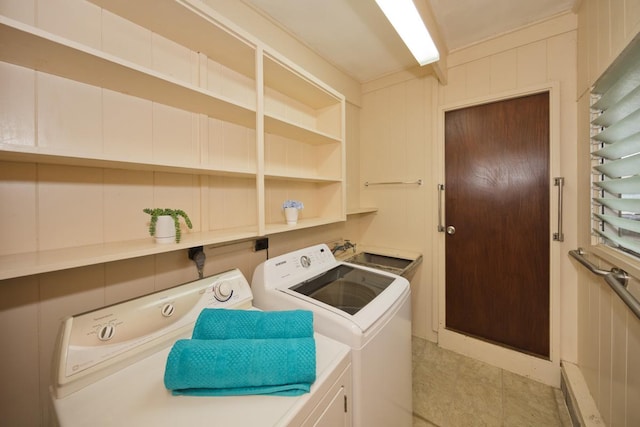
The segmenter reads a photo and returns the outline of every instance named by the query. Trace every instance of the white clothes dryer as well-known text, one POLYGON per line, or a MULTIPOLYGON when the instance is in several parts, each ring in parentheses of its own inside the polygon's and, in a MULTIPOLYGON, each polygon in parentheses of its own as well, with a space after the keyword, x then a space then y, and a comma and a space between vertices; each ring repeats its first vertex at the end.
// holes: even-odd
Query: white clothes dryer
MULTIPOLYGON (((55 419, 62 427, 81 426, 234 426, 238 427, 271 426, 350 426, 352 417, 345 404, 351 397, 351 374, 350 349, 347 345, 315 333, 316 355, 316 379, 309 392, 299 396, 250 395, 242 396, 176 396, 166 389, 163 380, 167 358, 173 343, 180 338, 190 338, 198 314, 205 308, 253 309, 250 285, 238 269, 230 271, 121 303, 69 317, 62 323, 54 357, 51 397, 55 419)), ((239 373, 244 366, 236 366, 239 373)))
POLYGON ((265 310, 306 309, 314 311, 314 330, 348 345, 352 348, 354 426, 365 427, 412 426, 412 385, 411 318, 410 284, 406 279, 397 275, 363 266, 337 261, 325 243, 275 257, 257 266, 253 276, 252 285, 255 306, 265 310))

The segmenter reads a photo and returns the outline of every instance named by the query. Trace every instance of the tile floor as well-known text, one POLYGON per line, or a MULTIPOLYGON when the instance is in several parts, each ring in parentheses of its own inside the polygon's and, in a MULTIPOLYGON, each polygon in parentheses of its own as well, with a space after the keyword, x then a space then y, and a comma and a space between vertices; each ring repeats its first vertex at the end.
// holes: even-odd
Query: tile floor
POLYGON ((560 390, 542 384, 453 352, 439 348, 436 344, 414 337, 413 342, 413 427, 499 426, 570 427, 572 424, 560 390))

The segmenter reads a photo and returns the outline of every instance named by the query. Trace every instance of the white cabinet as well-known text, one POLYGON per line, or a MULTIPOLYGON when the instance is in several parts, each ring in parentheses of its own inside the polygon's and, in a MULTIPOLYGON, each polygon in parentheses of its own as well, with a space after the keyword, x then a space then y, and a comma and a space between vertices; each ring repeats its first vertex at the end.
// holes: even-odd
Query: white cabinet
POLYGON ((322 400, 314 409, 304 422, 301 427, 350 427, 352 424, 352 412, 350 406, 352 404, 351 400, 352 396, 348 384, 351 380, 350 367, 332 387, 325 395, 322 400))
POLYGON ((0 106, 0 194, 4 224, 0 226, 0 279, 8 278, 152 254, 195 246, 237 240, 345 220, 345 97, 232 24, 200 1, 144 0, 92 0, 101 10, 93 39, 102 40, 99 48, 0 15, 0 86, 4 100, 0 106), (156 245, 147 233, 148 216, 141 211, 147 207, 171 207, 186 210, 194 224, 178 245, 156 245), (306 204, 297 226, 286 226, 281 206, 286 199, 297 199, 306 204))
POLYGON ((345 427, 350 425, 349 418, 350 416, 347 409, 347 400, 344 387, 340 387, 336 390, 332 390, 333 393, 326 395, 327 401, 322 403, 306 421, 302 427, 345 427))

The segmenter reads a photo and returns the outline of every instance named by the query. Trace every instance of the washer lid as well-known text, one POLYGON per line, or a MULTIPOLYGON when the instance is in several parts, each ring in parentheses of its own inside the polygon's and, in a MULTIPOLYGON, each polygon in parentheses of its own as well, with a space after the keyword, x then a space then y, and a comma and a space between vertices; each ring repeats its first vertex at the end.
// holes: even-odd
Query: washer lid
POLYGON ((392 284, 396 278, 342 264, 327 271, 320 275, 292 287, 290 289, 341 310, 352 315, 356 314, 392 284))

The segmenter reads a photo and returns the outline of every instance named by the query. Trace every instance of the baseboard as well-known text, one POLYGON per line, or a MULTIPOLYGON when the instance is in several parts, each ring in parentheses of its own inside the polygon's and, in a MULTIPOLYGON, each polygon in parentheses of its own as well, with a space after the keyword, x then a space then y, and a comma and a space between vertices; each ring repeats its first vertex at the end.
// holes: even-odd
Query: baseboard
POLYGON ((561 365, 561 388, 573 425, 577 427, 604 427, 605 424, 590 393, 585 380, 579 368, 574 364, 562 360, 561 365))

